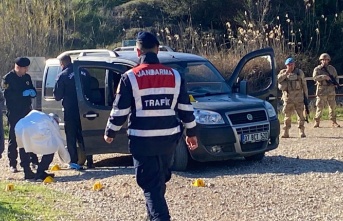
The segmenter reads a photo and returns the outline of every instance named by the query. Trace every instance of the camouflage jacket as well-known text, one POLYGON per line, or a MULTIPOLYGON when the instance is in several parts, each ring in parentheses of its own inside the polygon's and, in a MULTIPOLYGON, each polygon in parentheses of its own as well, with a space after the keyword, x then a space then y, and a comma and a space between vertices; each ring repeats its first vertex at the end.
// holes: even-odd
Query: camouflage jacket
POLYGON ((305 78, 304 72, 301 69, 295 68, 292 73, 286 73, 286 69, 282 69, 278 75, 277 77, 279 90, 280 89, 282 92, 282 101, 290 103, 288 102, 300 103, 304 102, 304 96, 308 97, 308 91, 307 84, 305 78))
POLYGON ((336 69, 331 65, 326 66, 326 69, 320 65, 319 65, 314 69, 313 74, 313 78, 316 83, 317 87, 316 91, 316 95, 318 96, 322 95, 323 96, 332 95, 336 95, 335 89, 335 85, 331 83, 325 79, 325 76, 329 76, 330 73, 334 78, 335 78, 337 82, 339 81, 336 69))

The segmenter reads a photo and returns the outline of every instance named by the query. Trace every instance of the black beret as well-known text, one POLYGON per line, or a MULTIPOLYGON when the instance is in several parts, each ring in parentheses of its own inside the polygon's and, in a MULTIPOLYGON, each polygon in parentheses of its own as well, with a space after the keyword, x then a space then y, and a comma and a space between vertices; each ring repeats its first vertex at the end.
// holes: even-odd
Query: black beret
POLYGON ((16 64, 21 67, 26 67, 30 65, 30 60, 26 57, 19 57, 15 59, 15 64, 16 64))
POLYGON ((136 41, 142 44, 143 48, 149 49, 159 45, 159 42, 156 37, 152 33, 148 32, 139 32, 137 36, 137 37, 136 41))

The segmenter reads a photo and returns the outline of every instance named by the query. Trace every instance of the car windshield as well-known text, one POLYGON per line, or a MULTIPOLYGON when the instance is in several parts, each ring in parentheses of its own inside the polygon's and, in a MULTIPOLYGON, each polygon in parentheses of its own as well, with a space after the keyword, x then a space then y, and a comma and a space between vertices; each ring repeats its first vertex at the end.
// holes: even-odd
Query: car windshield
POLYGON ((210 62, 205 61, 203 62, 188 62, 166 63, 165 65, 177 70, 186 81, 188 93, 194 96, 200 96, 222 94, 226 94, 230 92, 230 88, 226 83, 224 79, 217 70, 210 62))

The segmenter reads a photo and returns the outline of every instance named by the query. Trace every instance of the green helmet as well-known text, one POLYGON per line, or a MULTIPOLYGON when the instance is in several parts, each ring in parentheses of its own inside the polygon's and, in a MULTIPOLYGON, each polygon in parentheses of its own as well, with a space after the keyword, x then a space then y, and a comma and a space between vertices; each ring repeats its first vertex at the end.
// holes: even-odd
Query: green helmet
POLYGON ((331 58, 329 54, 328 53, 324 53, 320 55, 319 59, 320 61, 324 59, 332 60, 331 59, 331 58))

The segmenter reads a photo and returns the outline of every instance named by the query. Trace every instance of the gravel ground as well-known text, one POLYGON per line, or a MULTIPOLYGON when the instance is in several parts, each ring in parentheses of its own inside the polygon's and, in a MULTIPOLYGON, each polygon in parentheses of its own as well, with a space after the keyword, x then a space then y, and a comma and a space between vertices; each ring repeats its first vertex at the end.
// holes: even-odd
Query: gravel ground
MULTIPOLYGON (((343 220, 343 185, 343 128, 332 129, 328 121, 322 123, 322 127, 317 129, 309 128, 313 125, 308 124, 306 132, 307 138, 302 139, 297 137, 297 129, 295 124, 291 130, 291 138, 281 140, 279 148, 268 153, 263 162, 249 162, 242 160, 208 163, 193 163, 188 172, 175 172, 172 179, 168 184, 166 196, 173 221, 211 220, 216 221, 238 220, 243 221, 258 220, 265 221, 288 220, 316 220, 320 221, 333 220, 338 221, 343 220), (192 187, 191 182, 198 178, 205 180, 206 187, 192 187)), ((75 196, 79 200, 54 206, 69 210, 73 215, 57 218, 61 220, 124 221, 143 220, 145 216, 145 206, 143 194, 135 182, 131 157, 126 155, 95 155, 96 168, 82 172, 63 170, 56 172, 56 182, 46 186, 52 189, 75 196), (93 184, 98 181, 105 187, 100 191, 92 191, 93 184)), ((22 180, 23 173, 12 174, 8 172, 8 166, 7 156, 0 160, 0 165, 3 169, 0 173, 0 180, 9 179, 22 180)))

